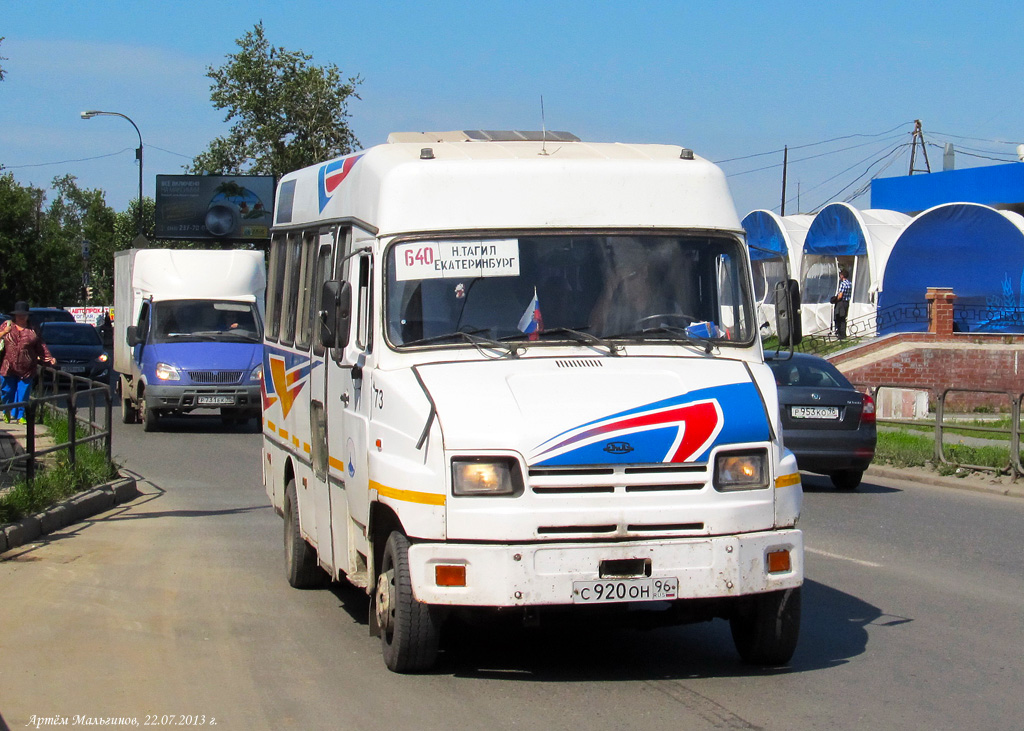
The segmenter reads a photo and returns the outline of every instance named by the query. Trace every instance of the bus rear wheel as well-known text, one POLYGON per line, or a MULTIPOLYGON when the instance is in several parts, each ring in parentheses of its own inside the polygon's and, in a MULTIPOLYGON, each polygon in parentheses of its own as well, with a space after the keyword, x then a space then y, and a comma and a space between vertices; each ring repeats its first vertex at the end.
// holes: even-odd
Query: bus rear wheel
POLYGON ((409 539, 400 532, 394 530, 387 539, 381 569, 375 588, 373 609, 382 641, 383 658, 387 667, 395 673, 411 673, 429 670, 436 662, 439 643, 439 622, 435 609, 416 600, 413 595, 408 561, 409 539))
POLYGON ((305 589, 317 587, 321 583, 323 575, 318 565, 315 550, 303 539, 300 529, 295 482, 292 478, 287 484, 283 509, 284 525, 284 542, 286 565, 286 573, 289 584, 294 588, 305 589))

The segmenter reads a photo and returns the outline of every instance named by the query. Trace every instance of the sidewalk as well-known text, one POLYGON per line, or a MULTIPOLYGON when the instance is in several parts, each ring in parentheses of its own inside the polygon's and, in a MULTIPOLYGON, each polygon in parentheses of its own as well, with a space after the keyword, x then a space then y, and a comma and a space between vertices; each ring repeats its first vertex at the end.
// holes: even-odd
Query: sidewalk
MULTIPOLYGON (((27 436, 27 426, 15 423, 6 423, 0 417, 0 492, 12 487, 24 478, 26 471, 27 459, 20 459, 12 464, 5 462, 10 458, 26 454, 27 436)), ((47 428, 40 424, 35 424, 35 444, 36 450, 48 448, 54 445, 47 428)), ((40 459, 44 462, 51 457, 47 455, 40 459)))

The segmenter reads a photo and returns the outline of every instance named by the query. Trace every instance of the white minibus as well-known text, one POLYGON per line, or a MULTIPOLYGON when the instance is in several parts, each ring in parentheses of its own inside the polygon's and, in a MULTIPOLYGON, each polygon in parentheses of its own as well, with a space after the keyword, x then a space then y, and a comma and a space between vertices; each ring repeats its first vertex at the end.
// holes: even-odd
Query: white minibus
POLYGON ((292 587, 312 587, 328 577, 364 588, 370 597, 370 632, 380 636, 386 666, 395 672, 423 672, 435 663, 447 620, 456 614, 519 613, 529 625, 566 611, 605 615, 611 621, 674 624, 726 619, 742 660, 763 665, 785 665, 796 648, 804 551, 798 523, 803 493, 794 457, 782 445, 775 380, 764 362, 743 233, 722 171, 688 149, 673 145, 586 143, 566 132, 463 132, 392 134, 386 144, 285 175, 278 186, 269 263, 263 397, 263 468, 267 495, 284 521, 286 571, 292 587))

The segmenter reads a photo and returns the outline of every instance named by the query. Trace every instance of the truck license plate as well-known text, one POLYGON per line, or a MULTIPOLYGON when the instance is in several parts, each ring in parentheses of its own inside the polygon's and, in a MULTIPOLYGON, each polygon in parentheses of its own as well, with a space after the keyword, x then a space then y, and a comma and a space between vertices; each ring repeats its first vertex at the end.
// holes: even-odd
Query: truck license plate
POLYGON ((678 595, 678 579, 674 577, 665 578, 611 579, 596 581, 573 581, 573 603, 611 603, 622 602, 675 600, 678 595))
POLYGON ((197 397, 197 404, 202 405, 230 405, 234 404, 234 397, 228 396, 205 396, 201 395, 197 397))
POLYGON ((839 407, 799 406, 791 406, 791 416, 795 419, 812 419, 835 420, 839 418, 839 407))

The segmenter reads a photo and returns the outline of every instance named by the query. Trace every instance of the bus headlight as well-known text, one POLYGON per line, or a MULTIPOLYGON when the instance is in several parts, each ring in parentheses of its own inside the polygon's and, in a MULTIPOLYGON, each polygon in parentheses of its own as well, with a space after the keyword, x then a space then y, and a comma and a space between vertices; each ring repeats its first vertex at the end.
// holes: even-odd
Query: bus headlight
POLYGON ((721 453, 716 456, 713 480, 713 485, 717 491, 732 491, 762 489, 768 486, 767 452, 763 450, 742 452, 731 452, 721 453))
POLYGON ((457 496, 508 496, 518 494, 522 489, 522 480, 517 462, 511 458, 483 458, 477 459, 468 458, 452 460, 453 494, 457 496))
POLYGON ((176 367, 172 365, 160 362, 156 364, 155 373, 157 378, 162 381, 176 381, 180 380, 180 374, 176 367))

